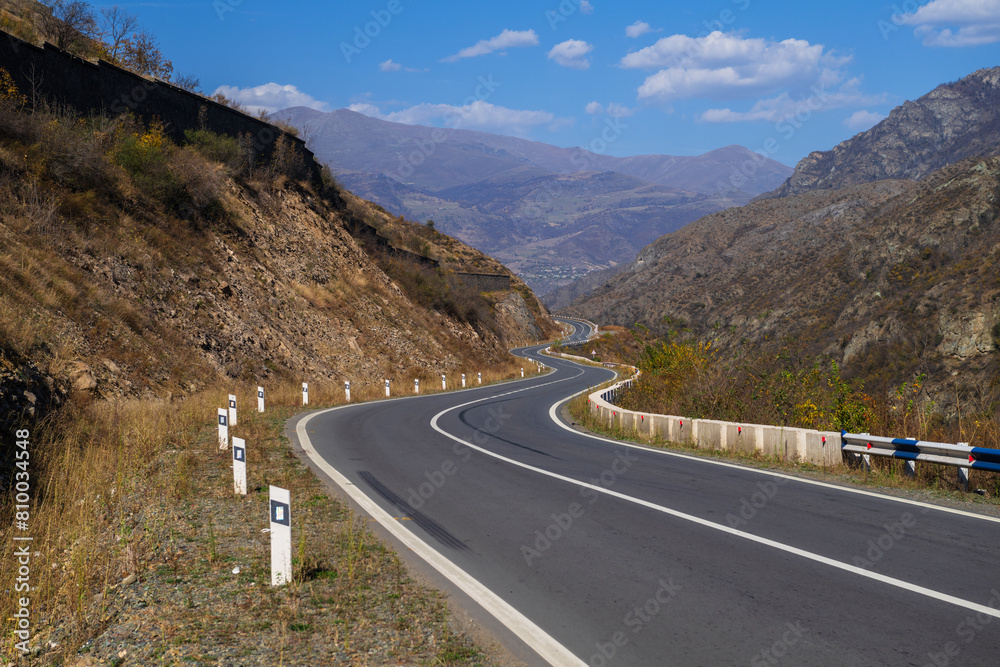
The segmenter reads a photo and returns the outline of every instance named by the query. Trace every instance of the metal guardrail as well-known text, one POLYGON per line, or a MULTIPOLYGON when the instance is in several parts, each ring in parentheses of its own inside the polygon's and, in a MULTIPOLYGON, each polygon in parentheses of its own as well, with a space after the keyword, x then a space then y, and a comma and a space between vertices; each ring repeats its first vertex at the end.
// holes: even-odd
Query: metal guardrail
POLYGON ((842 451, 853 453, 864 460, 866 467, 870 464, 869 456, 881 456, 895 458, 905 461, 908 474, 915 474, 915 463, 919 461, 956 466, 958 470, 959 483, 968 489, 968 470, 972 469, 1000 472, 1000 450, 977 447, 973 447, 966 443, 951 444, 922 441, 910 438, 893 438, 874 436, 866 433, 860 434, 853 434, 842 431, 842 451))

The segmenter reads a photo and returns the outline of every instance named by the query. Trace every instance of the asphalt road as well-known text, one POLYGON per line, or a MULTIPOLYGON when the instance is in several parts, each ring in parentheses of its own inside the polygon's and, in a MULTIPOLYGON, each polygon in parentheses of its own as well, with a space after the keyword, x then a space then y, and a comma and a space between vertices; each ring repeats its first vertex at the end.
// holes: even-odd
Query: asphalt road
MULTIPOLYGON (((556 420, 557 406, 570 396, 613 377, 611 371, 543 357, 554 372, 527 380, 424 397, 394 399, 311 413, 289 425, 295 439, 323 473, 388 530, 406 558, 417 559, 476 617, 488 620, 515 654, 531 664, 648 665, 1000 665, 1000 520, 712 461, 620 444, 576 432, 556 420)), ((538 359, 538 348, 525 348, 514 353, 538 359)), ((585 338, 589 327, 577 322, 574 338, 585 338)))

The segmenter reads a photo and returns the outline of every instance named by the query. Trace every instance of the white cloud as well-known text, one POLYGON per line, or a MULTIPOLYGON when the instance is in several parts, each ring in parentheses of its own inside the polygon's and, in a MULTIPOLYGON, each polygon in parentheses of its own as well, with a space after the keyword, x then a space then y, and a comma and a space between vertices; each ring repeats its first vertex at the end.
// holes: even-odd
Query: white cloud
POLYGON ((592 5, 589 0, 580 0, 579 7, 582 13, 587 14, 593 13, 594 9, 592 5))
POLYGON ((376 118, 382 118, 381 112, 378 106, 368 103, 354 103, 349 106, 348 110, 352 111, 376 118))
POLYGON ((629 117, 635 114, 635 110, 619 103, 612 103, 608 105, 607 110, 608 115, 612 117, 629 117))
POLYGON ((458 53, 443 59, 443 62, 455 62, 461 59, 480 56, 496 52, 502 52, 507 48, 538 46, 539 42, 538 36, 533 29, 525 31, 513 31, 505 28, 499 35, 488 40, 482 40, 473 46, 463 49, 458 53))
POLYGON ((754 121, 777 122, 794 118, 804 120, 819 112, 833 109, 883 103, 887 101, 884 95, 872 96, 861 92, 861 80, 853 77, 834 90, 828 89, 822 82, 813 86, 809 91, 794 95, 786 92, 771 98, 759 100, 747 111, 734 111, 728 108, 720 109, 710 109, 702 113, 699 119, 704 122, 715 123, 750 122, 754 121))
POLYGON ((237 87, 224 85, 217 88, 213 94, 221 94, 244 105, 253 113, 264 111, 271 113, 287 108, 301 106, 323 111, 330 107, 327 103, 319 101, 307 94, 300 91, 293 85, 283 85, 272 82, 259 86, 241 89, 237 87))
POLYGON ((625 28, 626 35, 630 38, 637 38, 653 31, 649 23, 639 20, 638 20, 625 28))
POLYGON ((957 47, 976 46, 994 43, 1000 41, 1000 0, 932 0, 914 12, 893 16, 893 21, 898 24, 914 26, 916 35, 922 37, 924 45, 938 47, 957 47))
POLYGON ((458 129, 470 129, 522 136, 527 134, 536 127, 547 126, 551 129, 557 129, 571 121, 555 117, 552 113, 544 111, 510 109, 478 100, 463 106, 458 106, 443 104, 421 104, 397 111, 384 113, 377 106, 366 103, 354 104, 348 109, 387 121, 413 125, 441 125, 458 129))
POLYGON ((858 110, 843 121, 843 124, 850 129, 856 131, 864 131, 869 129, 885 118, 885 115, 877 112, 872 112, 865 110, 858 110))
POLYGON ((404 71, 409 73, 420 72, 425 72, 429 70, 423 69, 424 70, 409 67, 405 67, 400 64, 395 62, 391 59, 380 63, 379 68, 381 72, 393 72, 404 71))
POLYGON ((590 62, 585 56, 592 51, 594 47, 586 42, 581 40, 570 39, 554 46, 548 53, 548 58, 554 61, 561 66, 578 69, 588 69, 590 66, 590 62))
POLYGON ((788 39, 778 42, 716 31, 706 36, 694 38, 683 35, 674 35, 660 39, 653 45, 627 55, 621 61, 622 67, 660 70, 648 77, 638 90, 639 99, 667 101, 685 98, 717 98, 750 97, 774 93, 784 89, 803 89, 815 84, 832 85, 843 79, 843 68, 851 59, 837 56, 820 45, 797 39, 788 39))
POLYGON ((606 113, 612 117, 628 117, 634 115, 635 110, 619 103, 610 103, 605 107, 597 101, 592 101, 585 106, 585 113, 592 115, 600 115, 606 113))

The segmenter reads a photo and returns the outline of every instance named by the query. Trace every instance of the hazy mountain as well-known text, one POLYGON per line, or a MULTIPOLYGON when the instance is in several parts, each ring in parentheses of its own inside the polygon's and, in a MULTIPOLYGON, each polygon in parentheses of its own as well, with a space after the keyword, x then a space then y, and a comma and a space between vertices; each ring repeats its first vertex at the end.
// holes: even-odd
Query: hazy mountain
POLYGON ((734 145, 692 157, 652 155, 621 158, 481 132, 413 126, 377 120, 345 109, 327 113, 299 107, 279 112, 278 117, 298 127, 319 159, 329 164, 345 187, 396 214, 419 220, 433 219, 438 228, 498 257, 540 293, 565 284, 593 270, 613 267, 632 260, 641 248, 662 234, 675 230, 708 213, 748 202, 752 197, 775 187, 792 172, 789 168, 734 145), (727 185, 748 159, 760 164, 739 191, 727 185))
MULTIPOLYGON (((721 182, 729 183, 729 175, 755 154, 740 146, 729 146, 698 156, 647 155, 622 158, 597 154, 581 148, 564 148, 523 139, 475 131, 435 128, 384 121, 345 109, 326 113, 303 107, 295 107, 278 112, 275 116, 298 127, 314 152, 337 171, 356 171, 387 174, 400 181, 425 190, 436 191, 481 180, 517 167, 535 167, 546 172, 567 173, 586 171, 614 171, 657 184, 708 194, 718 192, 721 182)), ((741 189, 752 195, 769 191, 781 183, 792 172, 788 167, 772 160, 765 160, 741 189)))
POLYGON ((813 152, 801 161, 790 178, 767 197, 786 196, 817 189, 832 189, 884 179, 902 179, 917 180, 945 166, 973 156, 998 154, 1000 150, 1000 67, 978 71, 956 82, 942 85, 915 101, 908 101, 892 111, 888 117, 871 129, 843 142, 830 151, 813 152))

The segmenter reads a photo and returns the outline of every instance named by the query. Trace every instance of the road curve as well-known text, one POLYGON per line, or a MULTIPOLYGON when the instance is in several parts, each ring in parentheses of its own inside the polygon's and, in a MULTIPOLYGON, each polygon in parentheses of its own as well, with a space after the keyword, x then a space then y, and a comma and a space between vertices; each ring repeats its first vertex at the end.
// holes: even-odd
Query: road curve
MULTIPOLYGON (((1000 520, 724 463, 638 447, 578 433, 558 419, 557 406, 572 395, 614 377, 609 370, 539 356, 536 345, 513 353, 546 362, 554 372, 539 377, 445 394, 387 400, 308 413, 289 422, 288 434, 317 470, 387 530, 403 556, 447 590, 529 664, 590 665, 996 665, 1000 645, 1000 520)), ((574 339, 585 339, 590 326, 574 321, 574 339)))

